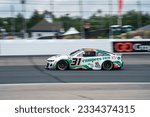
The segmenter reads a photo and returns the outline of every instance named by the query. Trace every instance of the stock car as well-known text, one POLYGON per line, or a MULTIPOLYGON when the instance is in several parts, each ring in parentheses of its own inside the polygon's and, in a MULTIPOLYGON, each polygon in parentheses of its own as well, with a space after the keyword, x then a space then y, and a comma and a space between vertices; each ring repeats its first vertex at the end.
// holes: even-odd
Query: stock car
POLYGON ((47 64, 45 68, 48 69, 65 70, 69 69, 73 69, 90 70, 104 70, 121 69, 123 66, 122 55, 108 52, 103 50, 90 48, 81 48, 83 49, 79 49, 73 52, 68 55, 59 55, 53 56, 47 59, 47 64))

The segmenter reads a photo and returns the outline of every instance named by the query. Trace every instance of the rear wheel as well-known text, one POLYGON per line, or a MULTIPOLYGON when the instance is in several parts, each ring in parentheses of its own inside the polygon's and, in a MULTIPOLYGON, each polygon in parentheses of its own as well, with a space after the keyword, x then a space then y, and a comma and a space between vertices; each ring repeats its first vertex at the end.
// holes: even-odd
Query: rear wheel
POLYGON ((59 70, 64 70, 68 69, 68 64, 65 60, 61 60, 57 63, 56 68, 59 70))
POLYGON ((113 68, 113 63, 110 61, 106 61, 102 64, 102 68, 105 70, 112 70, 113 68))

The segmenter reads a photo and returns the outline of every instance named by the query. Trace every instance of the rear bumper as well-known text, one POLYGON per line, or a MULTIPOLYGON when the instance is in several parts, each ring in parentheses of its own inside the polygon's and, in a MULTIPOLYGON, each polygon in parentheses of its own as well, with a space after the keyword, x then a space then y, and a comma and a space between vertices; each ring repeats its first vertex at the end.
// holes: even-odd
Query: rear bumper
POLYGON ((123 62, 122 62, 119 64, 114 63, 114 67, 112 68, 117 69, 121 69, 123 66, 123 62))

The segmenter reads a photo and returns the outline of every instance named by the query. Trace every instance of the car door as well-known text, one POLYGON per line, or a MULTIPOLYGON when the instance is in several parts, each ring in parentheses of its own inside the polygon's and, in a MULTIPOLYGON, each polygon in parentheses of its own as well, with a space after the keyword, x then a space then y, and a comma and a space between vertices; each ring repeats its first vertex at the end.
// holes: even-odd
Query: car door
POLYGON ((98 56, 97 55, 95 51, 86 51, 83 55, 82 61, 82 65, 86 67, 87 69, 100 70, 101 68, 101 64, 100 64, 101 62, 101 58, 98 56))

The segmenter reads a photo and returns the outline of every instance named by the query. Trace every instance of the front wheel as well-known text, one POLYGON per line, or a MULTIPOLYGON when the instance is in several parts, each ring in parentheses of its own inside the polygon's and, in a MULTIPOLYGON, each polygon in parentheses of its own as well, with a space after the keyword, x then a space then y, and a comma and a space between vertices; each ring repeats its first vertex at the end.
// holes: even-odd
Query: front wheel
POLYGON ((64 70, 68 69, 68 64, 65 60, 61 60, 57 63, 56 68, 59 70, 64 70))
POLYGON ((105 61, 102 65, 102 69, 107 70, 112 70, 113 68, 113 63, 110 61, 105 61))

